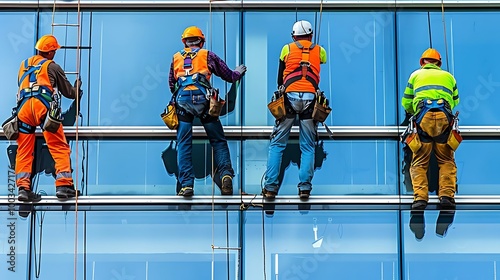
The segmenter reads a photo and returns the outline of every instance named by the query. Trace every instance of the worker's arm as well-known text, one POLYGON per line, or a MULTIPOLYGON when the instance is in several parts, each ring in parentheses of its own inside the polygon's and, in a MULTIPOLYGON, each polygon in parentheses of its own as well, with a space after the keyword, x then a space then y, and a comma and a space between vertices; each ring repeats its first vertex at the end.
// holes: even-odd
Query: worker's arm
POLYGON ((327 55, 326 50, 322 47, 320 47, 320 62, 321 64, 325 64, 327 61, 327 55))
POLYGON ((170 66, 169 79, 169 87, 171 92, 173 93, 175 89, 176 80, 174 74, 174 65, 173 58, 170 66))
POLYGON ((289 47, 289 45, 285 45, 282 49, 280 54, 278 72, 277 79, 278 89, 284 83, 284 79, 283 74, 286 68, 286 62, 285 62, 290 50, 289 47))
POLYGON ((413 86, 414 88, 413 82, 414 84, 414 74, 412 74, 409 79, 406 87, 404 93, 402 100, 402 105, 407 113, 411 114, 415 113, 413 109, 413 100, 415 96, 413 86))
POLYGON ((57 87, 58 91, 65 97, 70 99, 74 99, 78 96, 79 88, 79 82, 75 82, 75 87, 68 81, 66 76, 62 68, 55 62, 51 62, 48 67, 48 74, 51 84, 54 88, 57 87))
POLYGON ((454 103, 452 107, 452 109, 457 105, 458 105, 460 100, 458 90, 457 84, 455 78, 453 77, 454 84, 453 91, 453 99, 454 103))
POLYGON ((208 67, 210 71, 221 78, 225 81, 228 82, 233 83, 239 80, 240 80, 244 73, 245 72, 241 73, 237 71, 232 71, 226 64, 223 60, 214 53, 210 51, 208 53, 207 63, 208 61, 208 67))

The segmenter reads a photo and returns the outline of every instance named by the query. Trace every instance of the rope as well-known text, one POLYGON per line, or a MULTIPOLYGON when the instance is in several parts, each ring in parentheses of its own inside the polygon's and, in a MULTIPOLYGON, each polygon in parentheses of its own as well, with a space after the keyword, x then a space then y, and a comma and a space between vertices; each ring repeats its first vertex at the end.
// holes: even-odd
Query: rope
POLYGON ((428 28, 429 40, 430 48, 432 48, 432 37, 431 24, 430 17, 430 13, 429 10, 427 14, 428 24, 428 28))
MULTIPOLYGON (((81 56, 81 47, 80 49, 81 41, 81 2, 82 1, 78 0, 77 5, 77 25, 76 23, 77 31, 76 60, 76 72, 77 86, 78 84, 76 95, 76 112, 79 116, 76 116, 75 125, 76 136, 75 137, 75 153, 76 155, 75 176, 77 179, 74 184, 75 192, 76 192, 75 199, 75 227, 74 250, 74 279, 77 280, 78 249, 78 197, 79 183, 78 179, 79 175, 79 148, 78 144, 79 138, 79 129, 80 101, 79 90, 81 86, 80 78, 81 56)), ((54 0, 53 4, 52 15, 52 34, 54 34, 55 21, 56 5, 56 0, 54 0)), ((68 28, 69 24, 67 22, 66 25, 62 25, 68 28)), ((66 36, 67 34, 67 28, 66 30, 66 36)), ((65 20, 68 22, 68 19, 65 20)))
POLYGON ((447 69, 445 70, 449 71, 449 65, 448 52, 447 39, 446 24, 445 19, 444 4, 444 0, 441 0, 442 21, 443 25, 444 33, 444 41, 445 47, 446 63, 447 69))
POLYGON ((323 2, 323 0, 321 0, 320 5, 319 17, 318 30, 316 38, 317 39, 315 44, 317 45, 319 42, 320 38, 320 34, 322 19, 323 2))

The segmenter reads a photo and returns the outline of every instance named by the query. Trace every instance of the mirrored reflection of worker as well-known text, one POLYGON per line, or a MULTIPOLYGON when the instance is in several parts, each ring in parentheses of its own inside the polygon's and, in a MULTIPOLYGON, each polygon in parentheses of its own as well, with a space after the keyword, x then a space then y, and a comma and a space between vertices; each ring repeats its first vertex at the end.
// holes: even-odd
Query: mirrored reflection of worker
POLYGON ((280 187, 281 164, 292 126, 296 117, 299 117, 299 142, 301 154, 298 190, 300 199, 308 199, 312 189, 312 180, 314 173, 314 156, 317 137, 317 122, 313 118, 314 106, 320 78, 320 64, 326 63, 327 57, 325 49, 312 43, 313 31, 312 26, 309 21, 302 20, 295 23, 292 28, 292 36, 293 42, 285 45, 282 49, 279 61, 278 80, 279 93, 284 97, 284 105, 285 109, 282 117, 272 112, 277 119, 271 138, 268 157, 267 168, 265 176, 265 183, 262 193, 266 199, 271 200, 277 195, 280 187))
MULTIPOLYGON (((212 165, 210 146, 206 143, 193 143, 192 148, 193 154, 195 157, 193 163, 193 171, 196 179, 202 179, 211 175, 212 165)), ((168 147, 162 152, 161 156, 167 173, 171 176, 175 176, 177 180, 177 192, 180 192, 181 186, 178 180, 178 173, 179 171, 177 163, 177 144, 173 141, 171 141, 168 147)), ((295 164, 300 167, 300 153, 299 144, 295 142, 291 142, 287 144, 281 164, 279 182, 283 181, 284 172, 291 164, 295 164)), ((315 148, 315 163, 314 168, 321 168, 324 160, 326 160, 327 153, 324 149, 322 140, 315 148)), ((216 174, 213 179, 216 185, 220 188, 221 184, 220 175, 216 174)))
POLYGON ((18 201, 35 201, 40 200, 40 196, 31 190, 32 167, 34 158, 33 152, 35 148, 35 130, 37 126, 42 126, 43 134, 51 155, 55 162, 56 176, 56 196, 61 199, 73 198, 76 194, 73 182, 70 160, 70 148, 66 140, 61 122, 60 101, 60 94, 73 100, 79 95, 81 82, 77 79, 73 87, 68 81, 62 68, 53 61, 56 52, 60 47, 55 37, 51 35, 44 35, 38 41, 35 47, 38 51, 37 55, 30 57, 21 63, 18 79, 19 88, 17 114, 19 122, 19 136, 17 140, 18 147, 15 166, 16 182, 19 189, 18 201))
POLYGON ((420 61, 421 68, 411 74, 402 99, 402 105, 407 113, 413 115, 410 127, 411 134, 406 138, 406 142, 412 151, 413 155, 410 170, 414 194, 414 202, 411 209, 423 210, 427 207, 429 184, 427 177, 427 172, 432 151, 434 151, 439 167, 439 187, 438 194, 442 209, 455 209, 455 203, 454 196, 456 191, 457 169, 454 157, 454 151, 461 140, 457 140, 456 119, 452 112, 453 108, 459 103, 459 96, 456 81, 452 74, 441 69, 441 55, 434 49, 427 49, 422 55, 420 61))
POLYGON ((219 119, 220 111, 210 109, 212 104, 222 104, 217 90, 213 89, 210 83, 211 74, 221 77, 226 82, 234 83, 242 78, 247 68, 243 65, 237 66, 233 72, 221 58, 214 53, 203 48, 205 37, 201 30, 195 26, 190 26, 184 30, 181 38, 185 48, 174 54, 170 69, 169 84, 173 97, 179 123, 177 129, 178 162, 179 172, 179 181, 181 188, 177 194, 188 198, 194 194, 194 177, 192 159, 192 127, 194 118, 198 117, 204 127, 213 149, 215 166, 215 170, 220 174, 221 188, 222 195, 232 195, 234 171, 230 159, 230 154, 221 123, 219 119))
MULTIPOLYGON (((441 209, 438 216, 436 220, 436 228, 435 232, 437 236, 442 238, 446 237, 448 231, 454 220, 456 210, 445 209, 441 209)), ((414 234, 417 241, 421 241, 424 237, 425 233, 425 224, 424 211, 418 210, 412 210, 410 214, 410 220, 409 225, 410 229, 414 234)))
MULTIPOLYGON (((31 182, 37 174, 44 172, 46 175, 50 175, 56 180, 56 175, 55 162, 44 139, 36 139, 35 144, 35 156, 34 160, 33 171, 31 175, 31 182)), ((69 107, 62 115, 62 126, 71 126, 75 124, 77 116, 80 114, 77 112, 76 99, 72 101, 69 107)), ((17 144, 12 144, 7 147, 7 152, 10 165, 13 168, 15 168, 15 164, 17 152, 18 147, 17 144)), ((81 99, 83 91, 80 91, 80 99, 81 99)))

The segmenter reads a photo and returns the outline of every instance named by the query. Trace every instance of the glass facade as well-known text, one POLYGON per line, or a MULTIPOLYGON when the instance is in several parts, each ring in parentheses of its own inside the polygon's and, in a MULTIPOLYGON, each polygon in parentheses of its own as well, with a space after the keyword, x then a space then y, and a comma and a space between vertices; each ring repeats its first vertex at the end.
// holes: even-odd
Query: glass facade
MULTIPOLYGON (((77 212, 72 202, 59 203, 54 200, 54 163, 42 138, 36 141, 33 188, 48 198, 35 205, 10 202, 17 145, 0 137, 0 166, 7 167, 0 177, 0 279, 124 279, 277 279, 496 279, 500 250, 496 235, 500 226, 498 207, 487 199, 496 199, 500 192, 500 181, 495 171, 500 154, 498 136, 480 135, 465 139, 456 154, 458 185, 457 199, 463 198, 456 211, 439 211, 433 202, 425 212, 409 212, 412 190, 408 172, 410 155, 402 149, 397 132, 384 137, 366 132, 373 128, 390 130, 402 125, 405 115, 400 102, 409 76, 417 67, 421 52, 431 45, 443 55, 443 68, 456 76, 460 95, 460 125, 472 129, 499 125, 500 115, 495 108, 499 102, 500 56, 493 55, 500 41, 494 30, 500 21, 499 11, 489 9, 468 8, 446 11, 444 34, 442 13, 434 8, 361 7, 313 9, 292 6, 294 1, 283 1, 282 8, 218 8, 214 10, 164 7, 137 9, 118 7, 119 3, 110 4, 112 8, 85 8, 81 15, 81 76, 84 94, 80 104, 79 128, 96 129, 89 137, 68 137, 72 152, 73 176, 84 196, 77 212), (234 171, 234 196, 224 199, 210 177, 214 170, 210 145, 205 136, 197 136, 193 143, 195 199, 186 201, 176 195, 177 160, 175 135, 166 133, 164 137, 152 137, 146 132, 136 137, 124 137, 119 133, 141 127, 165 129, 160 116, 171 97, 168 76, 172 55, 183 47, 179 35, 190 25, 200 26, 206 37, 205 48, 216 53, 233 69, 243 62, 249 69, 237 89, 216 77, 212 81, 228 101, 220 119, 225 129, 237 131, 227 137, 234 171), (268 155, 269 135, 275 120, 266 107, 277 86, 278 58, 282 47, 291 42, 290 31, 296 19, 310 20, 315 30, 314 41, 326 49, 328 62, 322 67, 320 86, 330 100, 333 111, 325 123, 334 129, 350 127, 363 136, 320 137, 317 145, 311 202, 296 200, 300 154, 297 137, 292 135, 282 162, 282 186, 276 203, 265 203, 260 195, 268 155), (98 131, 118 127, 116 135, 101 135, 98 131), (466 202, 469 197, 484 198, 485 203, 466 202)), ((15 105, 16 77, 20 62, 35 53, 33 47, 38 37, 52 32, 51 21, 73 24, 77 22, 76 9, 57 9, 53 17, 52 9, 23 8, 0 8, 0 51, 2 58, 1 74, 5 99, 0 104, 0 120, 6 119, 15 105)), ((75 27, 54 27, 54 34, 65 48, 58 51, 54 59, 68 72, 75 72, 78 40, 75 27)), ((64 124, 70 130, 75 128, 75 103, 65 98, 63 108, 68 111, 64 124)), ((431 195, 435 199, 439 175, 436 162, 431 159, 429 174, 431 195)), ((68 79, 73 83, 76 75, 68 73, 68 79)))

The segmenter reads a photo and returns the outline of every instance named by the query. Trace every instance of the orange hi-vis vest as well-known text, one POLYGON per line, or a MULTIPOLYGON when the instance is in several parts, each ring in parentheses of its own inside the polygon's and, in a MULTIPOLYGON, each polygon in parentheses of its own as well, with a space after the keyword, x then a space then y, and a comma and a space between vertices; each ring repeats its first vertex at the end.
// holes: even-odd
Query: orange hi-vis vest
POLYGON ((18 75, 18 84, 19 88, 18 95, 18 100, 22 101, 19 106, 19 109, 29 97, 36 97, 42 101, 49 108, 49 102, 52 101, 52 94, 54 90, 49 78, 48 71, 48 67, 52 60, 49 60, 39 55, 35 55, 25 60, 21 63, 18 75))
POLYGON ((319 81, 320 67, 321 62, 320 53, 321 48, 308 40, 300 40, 289 44, 289 52, 284 60, 286 67, 283 73, 284 79, 285 92, 308 92, 315 93, 318 88, 319 81))
POLYGON ((195 90, 199 89, 204 91, 204 89, 200 88, 201 85, 196 82, 197 78, 191 79, 196 74, 202 74, 208 82, 211 76, 211 72, 208 67, 208 50, 204 49, 196 49, 186 48, 176 53, 173 58, 174 75, 179 84, 183 90, 195 90), (183 85, 182 81, 187 79, 185 78, 189 77, 188 82, 183 85))
POLYGON ((31 88, 36 85, 44 87, 53 92, 53 88, 50 81, 48 74, 48 66, 52 60, 48 60, 38 54, 27 59, 21 63, 18 76, 19 92, 25 89, 31 88), (29 71, 31 67, 35 67, 39 68, 35 70, 32 75, 28 75, 24 76, 25 73, 29 71), (32 79, 36 77, 36 80, 32 79))

